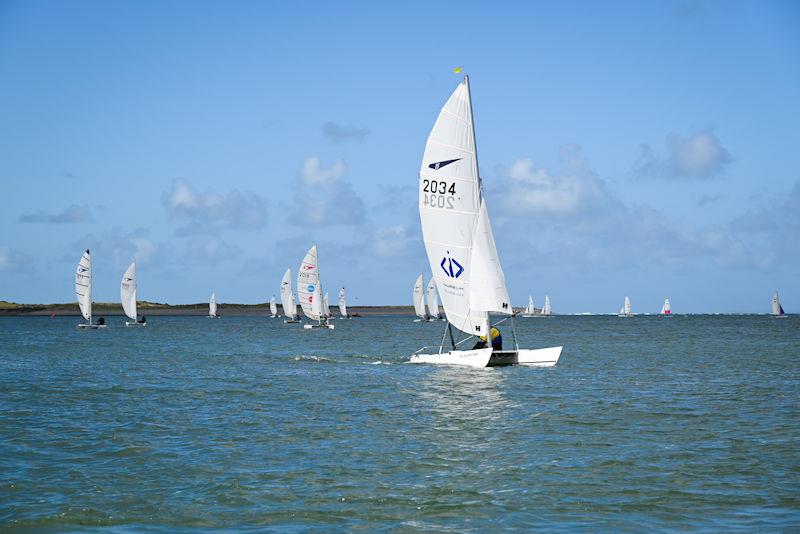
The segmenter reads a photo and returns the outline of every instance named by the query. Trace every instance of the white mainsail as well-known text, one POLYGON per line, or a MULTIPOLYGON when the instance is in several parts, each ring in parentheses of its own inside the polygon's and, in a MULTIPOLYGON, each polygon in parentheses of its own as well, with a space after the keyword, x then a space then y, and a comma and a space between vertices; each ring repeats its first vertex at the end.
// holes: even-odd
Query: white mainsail
POLYGON ((670 315, 671 311, 670 302, 668 298, 665 298, 662 308, 660 312, 661 315, 670 315))
POLYGON ((329 304, 329 296, 327 292, 324 294, 323 301, 323 313, 324 317, 329 318, 331 317, 331 314, 329 304))
POLYGON ((625 316, 630 316, 632 315, 631 310, 631 304, 630 300, 628 296, 626 296, 624 300, 624 304, 622 309, 620 313, 625 316))
POLYGON ((551 305, 550 300, 548 295, 546 295, 544 305, 542 311, 542 315, 549 316, 552 314, 551 305))
POLYGON ((298 287, 297 292, 301 307, 305 315, 310 319, 319 321, 323 313, 321 288, 319 286, 319 274, 317 252, 317 246, 313 245, 309 250, 299 267, 298 278, 298 287), (320 296, 317 298, 314 297, 316 289, 320 291, 320 296), (313 304, 314 300, 318 300, 316 308, 313 304))
POLYGON ((489 220, 487 207, 482 195, 478 167, 468 78, 464 78, 444 105, 428 138, 419 174, 419 208, 424 240, 429 261, 448 321, 464 333, 482 335, 488 331, 488 312, 511 313, 511 307, 489 220))
POLYGON ((209 316, 212 317, 216 317, 217 315, 217 304, 215 294, 215 292, 212 292, 209 302, 209 316))
POLYGON ((137 296, 136 265, 134 260, 130 265, 124 274, 121 281, 120 288, 120 297, 122 306, 125 313, 129 318, 135 321, 137 320, 137 304, 136 300, 137 296))
POLYGON ((777 290, 772 299, 772 316, 779 316, 784 315, 784 311, 780 302, 779 296, 777 290))
POLYGON ((526 315, 534 315, 535 311, 534 302, 531 294, 529 297, 528 304, 523 313, 526 315))
POLYGON ((420 274, 415 283, 413 290, 412 296, 416 315, 422 319, 428 318, 425 307, 425 296, 423 275, 420 274))
POLYGON ((276 298, 273 294, 269 303, 270 312, 272 317, 277 317, 277 309, 276 298))
POLYGON ((297 317, 296 304, 292 290, 291 281, 291 271, 289 267, 283 277, 281 282, 280 289, 281 304, 283 309, 284 315, 288 318, 293 319, 297 317))
POLYGON ((436 286, 436 282, 434 277, 432 277, 429 282, 427 287, 426 294, 426 300, 429 314, 431 318, 436 319, 440 318, 439 310, 438 295, 436 286))
POLYGON ((92 311, 92 283, 91 256, 88 248, 80 259, 76 269, 75 278, 75 290, 78 303, 83 317, 91 323, 92 311))
POLYGON ((341 317, 348 317, 347 312, 345 287, 341 287, 339 294, 339 309, 341 317))

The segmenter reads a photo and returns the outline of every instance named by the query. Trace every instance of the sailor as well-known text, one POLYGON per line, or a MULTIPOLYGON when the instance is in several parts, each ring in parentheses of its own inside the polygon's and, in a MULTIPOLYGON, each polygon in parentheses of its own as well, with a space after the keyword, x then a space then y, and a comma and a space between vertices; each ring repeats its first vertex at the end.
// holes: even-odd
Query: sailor
MULTIPOLYGON (((502 337, 499 331, 496 327, 492 327, 490 332, 492 341, 491 343, 493 351, 502 351, 502 337)), ((486 336, 480 336, 479 341, 473 346, 473 350, 486 348, 488 347, 486 336)))
POLYGON ((144 316, 142 316, 139 320, 138 322, 142 324, 145 324, 146 322, 146 317, 144 316))
POLYGON ((99 325, 105 325, 105 321, 104 317, 101 316, 97 321, 96 324, 99 325))

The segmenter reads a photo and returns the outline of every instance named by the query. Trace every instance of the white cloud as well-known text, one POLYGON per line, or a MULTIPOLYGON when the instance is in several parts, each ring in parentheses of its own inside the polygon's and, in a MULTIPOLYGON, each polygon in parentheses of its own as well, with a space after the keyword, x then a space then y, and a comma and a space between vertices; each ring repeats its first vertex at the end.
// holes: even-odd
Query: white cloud
POLYGON ((404 224, 395 225, 376 229, 372 237, 371 247, 374 255, 381 258, 390 258, 407 257, 417 253, 422 253, 423 249, 423 241, 420 229, 404 224))
POLYGON ((666 141, 666 155, 660 155, 648 145, 642 145, 640 155, 634 165, 634 173, 644 177, 663 177, 679 179, 707 179, 722 174, 727 166, 732 160, 730 152, 722 145, 718 137, 711 130, 700 130, 685 138, 677 134, 670 134, 666 141))
POLYGON ((359 142, 364 140, 370 133, 369 129, 339 124, 334 122, 327 122, 322 128, 323 135, 332 143, 337 144, 344 143, 350 141, 359 142))
POLYGON ((355 193, 351 183, 343 179, 347 168, 343 161, 339 160, 327 168, 323 168, 318 157, 309 157, 304 160, 300 173, 294 195, 295 201, 294 218, 299 224, 311 226, 355 225, 364 222, 364 208, 363 201, 355 193))
POLYGON ((46 214, 41 212, 34 214, 24 214, 19 217, 18 221, 24 223, 68 224, 75 223, 90 222, 92 219, 88 205, 71 205, 60 213, 54 214, 46 214))
POLYGON ((167 211, 171 219, 185 221, 195 225, 206 227, 222 225, 233 228, 255 228, 265 226, 267 218, 266 202, 257 194, 247 192, 243 193, 234 190, 224 195, 211 192, 205 193, 197 192, 186 179, 177 179, 170 190, 165 192, 162 196, 162 204, 167 211))

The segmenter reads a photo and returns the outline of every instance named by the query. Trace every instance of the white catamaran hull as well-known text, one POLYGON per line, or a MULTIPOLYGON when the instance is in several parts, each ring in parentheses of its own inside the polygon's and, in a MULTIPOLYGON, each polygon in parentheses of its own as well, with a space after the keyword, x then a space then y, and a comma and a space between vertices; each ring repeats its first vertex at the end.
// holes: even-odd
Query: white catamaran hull
POLYGON ((298 319, 285 319, 284 322, 286 324, 300 323, 300 320, 298 319))
POLYGON ((334 329, 336 325, 330 324, 304 324, 303 328, 309 330, 319 328, 323 328, 334 329))
POLYGON ((108 326, 104 324, 102 325, 94 324, 80 323, 76 326, 79 328, 90 329, 96 329, 105 328, 108 326))
POLYGON ((521 365, 541 367, 551 367, 556 364, 562 351, 562 346, 529 350, 524 349, 503 351, 494 351, 490 348, 464 351, 451 351, 439 354, 419 354, 411 356, 410 363, 422 363, 466 366, 471 367, 487 367, 513 365, 521 365))
POLYGON ((146 323, 142 323, 135 321, 126 321, 125 324, 126 327, 137 326, 146 326, 146 323))

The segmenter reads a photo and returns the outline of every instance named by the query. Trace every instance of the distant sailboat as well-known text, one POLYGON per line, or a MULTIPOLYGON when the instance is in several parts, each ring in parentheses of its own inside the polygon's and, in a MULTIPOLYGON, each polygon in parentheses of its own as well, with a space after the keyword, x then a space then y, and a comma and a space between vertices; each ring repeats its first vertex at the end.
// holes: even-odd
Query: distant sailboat
POLYGON ((529 295, 529 298, 527 307, 523 310, 522 317, 528 318, 533 317, 534 317, 535 313, 534 301, 533 300, 532 295, 529 295))
POLYGON ((550 300, 548 295, 546 295, 544 305, 542 311, 542 315, 544 316, 548 316, 548 317, 552 315, 551 305, 550 300))
POLYGON ((414 322, 428 321, 429 317, 426 311, 425 300, 425 288, 423 274, 420 274, 415 283, 413 289, 412 297, 416 316, 418 317, 414 322))
POLYGON ((772 309, 771 316, 776 317, 782 318, 787 316, 784 311, 780 302, 779 296, 777 290, 772 298, 772 309))
POLYGON ((495 243, 479 174, 469 79, 465 77, 443 107, 428 137, 420 169, 418 206, 427 254, 448 322, 437 354, 425 353, 427 346, 411 356, 410 362, 459 365, 479 367, 520 364, 550 367, 558 361, 562 347, 553 347, 536 350, 523 350, 518 347, 513 327, 513 312, 495 243), (494 351, 491 347, 463 350, 458 346, 476 336, 489 336, 491 327, 490 312, 509 316, 514 347, 510 350, 494 351), (459 342, 453 334, 453 327, 469 336, 459 342), (452 349, 444 352, 444 340, 449 332, 452 349))
POLYGON ((130 265, 124 274, 121 281, 120 288, 120 297, 122 306, 125 313, 132 321, 125 321, 125 326, 143 326, 147 323, 143 320, 139 321, 137 314, 137 291, 136 264, 134 260, 130 265))
POLYGON ((276 298, 275 295, 272 295, 269 305, 271 315, 272 319, 278 317, 277 310, 276 298))
POLYGON ((334 329, 334 325, 330 323, 324 315, 324 305, 319 272, 317 246, 313 245, 309 250, 301 263, 298 274, 298 295, 301 307, 306 317, 317 322, 317 324, 310 323, 304 324, 304 329, 321 328, 325 328, 334 329))
POLYGON ((437 290, 435 277, 431 277, 426 290, 426 299, 430 321, 439 320, 441 317, 439 310, 438 294, 437 290))
POLYGON ((208 318, 218 318, 219 316, 217 313, 217 304, 216 299, 215 292, 212 292, 209 302, 209 313, 208 318))
POLYGON ((631 304, 630 300, 627 295, 624 300, 624 303, 619 313, 619 317, 625 317, 627 318, 632 317, 631 304))
POLYGON ((670 316, 671 314, 671 309, 670 302, 668 298, 665 298, 662 308, 660 312, 660 315, 666 316, 670 316))
POLYGON ((282 280, 280 288, 280 294, 283 311, 285 318, 284 323, 299 323, 300 321, 297 312, 297 308, 292 287, 291 276, 291 272, 290 268, 287 268, 282 280))
POLYGON ((87 249, 80 259, 76 269, 75 278, 75 290, 77 299, 82 315, 88 322, 76 325, 80 328, 89 328, 94 329, 107 327, 105 324, 92 324, 92 281, 91 258, 89 249, 87 249))
POLYGON ((350 318, 347 313, 345 287, 341 287, 339 294, 339 302, 338 302, 340 314, 342 318, 350 318))
POLYGON ((330 311, 329 300, 329 295, 327 291, 324 295, 323 300, 323 311, 324 317, 329 320, 332 316, 330 311))

